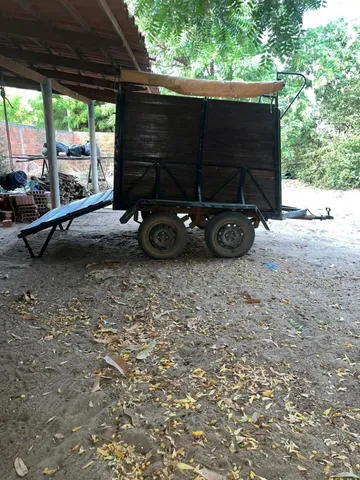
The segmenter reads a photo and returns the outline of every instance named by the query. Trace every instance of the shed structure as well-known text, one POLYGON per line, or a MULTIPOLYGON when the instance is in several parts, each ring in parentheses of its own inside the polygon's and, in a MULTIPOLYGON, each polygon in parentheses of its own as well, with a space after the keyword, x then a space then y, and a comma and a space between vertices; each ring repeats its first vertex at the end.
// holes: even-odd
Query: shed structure
MULTIPOLYGON (((93 147, 91 156, 93 186, 96 193, 98 185, 94 115, 94 101, 115 103, 121 68, 150 72, 150 63, 144 40, 128 11, 124 0, 0 0, 0 85, 35 90, 41 90, 43 94, 53 207, 60 206, 58 176, 52 103, 52 92, 63 94, 88 104, 90 141, 93 147)), ((132 91, 146 91, 147 87, 128 84, 126 88, 132 91)))

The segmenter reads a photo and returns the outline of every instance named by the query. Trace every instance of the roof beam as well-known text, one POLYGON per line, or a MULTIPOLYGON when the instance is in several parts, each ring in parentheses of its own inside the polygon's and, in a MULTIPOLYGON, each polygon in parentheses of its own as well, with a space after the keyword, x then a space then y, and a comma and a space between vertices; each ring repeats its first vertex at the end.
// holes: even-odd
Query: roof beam
POLYGON ((44 84, 47 78, 37 72, 32 70, 21 64, 1 54, 0 55, 0 65, 10 71, 20 76, 41 84, 44 84))
POLYGON ((41 16, 39 12, 33 8, 33 7, 29 1, 30 0, 16 0, 16 3, 28 13, 35 18, 39 20, 41 20, 41 16))
POLYGON ((125 35, 116 18, 113 12, 109 6, 106 0, 97 0, 97 1, 112 24, 114 29, 121 39, 126 50, 133 63, 137 70, 141 70, 138 62, 127 40, 125 35))
POLYGON ((116 92, 108 90, 102 90, 87 88, 83 86, 76 86, 76 92, 77 90, 80 94, 87 95, 91 96, 92 99, 97 101, 111 103, 116 103, 116 92))
POLYGON ((112 90, 115 90, 115 82, 113 81, 100 78, 91 77, 78 74, 69 73, 60 71, 56 71, 44 69, 38 69, 37 67, 36 71, 49 78, 55 78, 59 80, 69 81, 89 85, 96 87, 101 87, 112 90))
POLYGON ((14 58, 26 61, 33 64, 47 64, 56 67, 62 67, 96 73, 115 76, 119 73, 115 68, 108 64, 85 61, 58 55, 54 55, 32 52, 28 50, 24 50, 9 48, 1 48, 1 52, 5 57, 14 58))
MULTIPOLYGON (((1 48, 1 53, 6 56, 15 59, 20 59, 26 61, 30 64, 45 64, 52 65, 55 67, 63 67, 106 75, 115 76, 119 75, 119 67, 112 65, 109 59, 109 63, 93 62, 89 60, 82 60, 75 58, 67 57, 60 55, 53 54, 32 52, 33 51, 11 48, 5 48, 1 48)), ((132 68, 132 62, 125 53, 114 60, 125 68, 132 68)), ((140 61, 146 62, 145 57, 140 53, 140 61)))
MULTIPOLYGON (((86 32, 90 32, 90 28, 88 24, 83 18, 78 11, 69 0, 58 0, 70 14, 73 18, 75 20, 81 25, 86 32)), ((23 0, 22 0, 20 1, 25 1, 23 0)))
MULTIPOLYGON (((15 61, 0 54, 0 66, 20 76, 31 80, 40 84, 45 84, 47 77, 35 71, 30 69, 23 65, 15 61)), ((52 84, 54 90, 58 92, 85 103, 90 104, 91 100, 88 98, 62 85, 56 81, 53 81, 52 84)))
POLYGON ((14 77, 6 76, 2 74, 2 79, 3 77, 5 87, 11 87, 15 88, 32 90, 41 91, 41 84, 39 84, 30 80, 21 78, 19 77, 14 77))
POLYGON ((90 105, 91 101, 88 97, 84 96, 73 90, 61 84, 55 80, 52 81, 53 90, 57 91, 57 92, 84 103, 90 105))
POLYGON ((62 44, 67 44, 66 40, 68 39, 70 45, 77 47, 90 47, 96 49, 104 47, 118 46, 118 42, 116 38, 112 38, 104 37, 96 33, 92 34, 79 32, 55 27, 50 27, 42 22, 37 21, 21 20, 13 18, 9 19, 4 17, 0 17, 0 32, 43 40, 56 42, 62 44))

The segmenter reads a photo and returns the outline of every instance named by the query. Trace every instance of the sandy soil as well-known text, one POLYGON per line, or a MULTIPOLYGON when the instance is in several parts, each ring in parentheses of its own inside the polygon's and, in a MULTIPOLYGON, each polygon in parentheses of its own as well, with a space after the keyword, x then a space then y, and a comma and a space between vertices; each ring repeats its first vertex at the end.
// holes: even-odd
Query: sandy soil
MULTIPOLYGON (((241 260, 214 259, 205 247, 201 230, 192 232, 185 254, 176 261, 156 262, 144 257, 136 242, 136 224, 118 225, 119 213, 106 209, 77 220, 69 232, 57 232, 44 259, 31 260, 17 234, 18 227, 0 230, 0 311, 1 339, 0 416, 1 480, 17 479, 13 461, 19 456, 29 469, 25 479, 83 480, 116 479, 265 479, 270 480, 325 479, 345 471, 360 475, 360 319, 359 315, 360 257, 359 214, 360 192, 322 192, 286 180, 282 203, 318 210, 330 206, 336 219, 331 222, 299 221, 271 222, 271 232, 258 229, 253 249, 241 260), (122 356, 129 369, 127 378, 103 360, 106 354, 122 356)), ((30 240, 38 248, 45 236, 41 233, 30 240)))

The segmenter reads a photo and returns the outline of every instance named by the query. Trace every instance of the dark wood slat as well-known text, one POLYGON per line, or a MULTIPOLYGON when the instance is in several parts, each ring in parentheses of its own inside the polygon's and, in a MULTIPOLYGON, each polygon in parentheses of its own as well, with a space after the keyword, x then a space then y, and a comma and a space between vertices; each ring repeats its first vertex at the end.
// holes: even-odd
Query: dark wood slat
MULTIPOLYGON (((149 171, 146 176, 142 177, 147 168, 159 161, 161 165, 160 199, 197 201, 197 166, 199 155, 199 144, 201 117, 203 100, 185 97, 141 95, 126 95, 125 106, 123 149, 125 190, 137 182, 126 200, 128 204, 122 206, 127 207, 140 198, 154 198, 156 177, 154 165, 149 171), (170 173, 165 172, 164 164, 170 173)), ((249 168, 258 185, 251 179, 249 173, 245 173, 244 195, 247 203, 253 203, 265 212, 274 211, 276 207, 277 187, 276 177, 274 119, 268 105, 228 101, 210 101, 205 129, 205 139, 203 155, 203 200, 237 204, 239 200, 240 167, 249 168)))
POLYGON ((66 80, 70 82, 77 82, 82 84, 86 84, 90 85, 97 86, 113 90, 115 86, 114 81, 107 80, 78 74, 78 75, 69 73, 51 70, 46 69, 42 69, 36 68, 35 70, 40 73, 49 78, 55 78, 59 80, 66 80))
POLYGON ((121 42, 118 37, 107 38, 95 33, 90 34, 52 27, 48 26, 42 22, 25 20, 22 20, 11 18, 11 22, 8 18, 0 17, 0 31, 4 33, 37 39, 56 42, 62 44, 66 44, 77 47, 86 47, 101 48, 115 46, 122 47, 121 42))
POLYGON ((116 75, 119 73, 115 67, 109 64, 104 63, 90 62, 69 58, 63 56, 38 53, 26 50, 21 50, 10 48, 1 48, 1 54, 10 58, 23 60, 33 64, 47 64, 56 67, 62 67, 89 72, 99 73, 107 75, 116 75))

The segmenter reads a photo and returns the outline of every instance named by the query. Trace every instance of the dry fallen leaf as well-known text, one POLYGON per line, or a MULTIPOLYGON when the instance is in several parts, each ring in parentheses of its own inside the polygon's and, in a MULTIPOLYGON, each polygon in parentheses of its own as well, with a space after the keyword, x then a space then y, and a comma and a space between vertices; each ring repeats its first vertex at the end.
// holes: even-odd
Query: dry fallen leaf
POLYGON ((33 296, 29 290, 27 291, 23 294, 22 299, 25 300, 26 303, 32 303, 30 302, 35 301, 35 297, 33 296))
POLYGON ((238 411, 238 408, 236 404, 229 398, 224 398, 223 402, 230 408, 236 411, 237 409, 238 411))
POLYGON ((45 468, 42 473, 45 475, 52 475, 56 473, 58 469, 53 469, 45 468))
POLYGON ((60 433, 56 433, 54 436, 54 438, 59 439, 64 439, 65 437, 64 435, 60 433))
POLYGON ((202 476, 205 480, 225 480, 225 477, 221 475, 216 472, 210 470, 206 468, 201 468, 203 469, 196 470, 196 474, 197 473, 202 476))
POLYGON ((264 391, 262 395, 265 397, 272 398, 274 397, 274 395, 272 391, 270 390, 266 390, 268 391, 264 391))
POLYGON ((54 417, 49 418, 46 423, 47 424, 51 423, 53 420, 57 418, 57 416, 52 416, 54 417))
POLYGON ((260 417, 260 413, 258 412, 254 412, 254 413, 251 418, 251 422, 255 424, 256 423, 257 423, 260 417))
POLYGON ((204 436, 204 432, 202 431, 193 431, 192 434, 195 439, 199 439, 203 437, 204 436))
POLYGON ((337 478, 345 478, 360 479, 360 476, 359 476, 356 474, 349 472, 341 472, 341 473, 334 475, 331 476, 330 479, 337 478))
POLYGON ((33 321, 38 319, 38 316, 33 314, 27 314, 29 315, 25 315, 23 318, 24 320, 29 321, 33 321))
POLYGON ((245 302, 243 303, 253 304, 257 304, 261 302, 261 300, 259 299, 251 298, 247 298, 243 300, 245 302))
POLYGON ((14 462, 14 467, 16 472, 19 477, 23 477, 27 475, 28 473, 28 469, 25 464, 23 460, 19 457, 17 457, 14 462))
POLYGON ((91 461, 89 462, 85 465, 81 468, 83 469, 86 469, 90 467, 90 466, 95 462, 91 461))
POLYGON ((73 428, 72 427, 72 432, 75 432, 81 429, 82 427, 83 426, 78 426, 73 428))
POLYGON ((306 468, 299 465, 297 465, 297 469, 302 472, 304 472, 308 470, 306 468))
POLYGON ((91 392, 92 390, 92 393, 96 392, 100 390, 101 390, 100 383, 101 379, 101 375, 96 375, 94 383, 91 392))
POLYGON ((150 341, 148 345, 137 354, 136 359, 140 360, 144 360, 147 359, 154 349, 156 345, 156 342, 154 341, 150 341))
POLYGON ((120 356, 115 356, 107 355, 103 358, 108 364, 114 366, 123 376, 128 377, 128 367, 126 363, 122 357, 120 356))
POLYGON ((195 470, 193 469, 195 468, 190 465, 180 462, 179 463, 178 461, 177 466, 180 470, 195 470))

